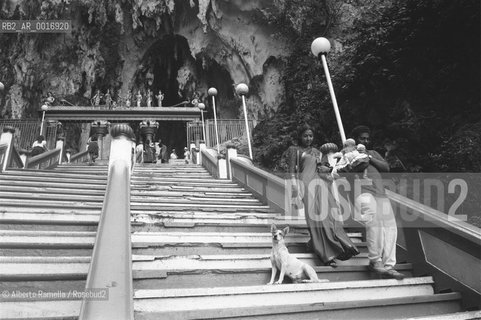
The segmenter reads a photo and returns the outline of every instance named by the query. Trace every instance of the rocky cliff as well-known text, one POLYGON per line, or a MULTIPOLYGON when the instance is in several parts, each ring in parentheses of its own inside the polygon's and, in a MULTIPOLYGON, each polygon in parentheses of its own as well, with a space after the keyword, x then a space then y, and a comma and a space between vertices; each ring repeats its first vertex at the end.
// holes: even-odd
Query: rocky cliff
POLYGON ((43 98, 50 91, 59 99, 64 99, 73 104, 87 104, 98 89, 102 92, 109 90, 116 95, 125 96, 129 90, 134 93, 150 88, 156 95, 159 89, 165 94, 163 105, 171 105, 191 98, 196 91, 203 99, 209 86, 217 86, 219 93, 219 111, 222 118, 235 118, 239 116, 239 102, 234 95, 234 85, 243 82, 249 84, 251 91, 249 102, 249 112, 256 120, 273 114, 284 99, 283 71, 285 58, 290 54, 290 37, 279 32, 271 22, 271 16, 282 14, 283 2, 258 0, 252 1, 202 0, 161 0, 114 1, 110 0, 53 0, 35 1, 20 0, 16 1, 0 1, 0 20, 41 20, 68 19, 72 21, 72 32, 53 34, 0 34, 0 60, 1 80, 8 90, 0 102, 1 117, 14 118, 35 116, 43 98))

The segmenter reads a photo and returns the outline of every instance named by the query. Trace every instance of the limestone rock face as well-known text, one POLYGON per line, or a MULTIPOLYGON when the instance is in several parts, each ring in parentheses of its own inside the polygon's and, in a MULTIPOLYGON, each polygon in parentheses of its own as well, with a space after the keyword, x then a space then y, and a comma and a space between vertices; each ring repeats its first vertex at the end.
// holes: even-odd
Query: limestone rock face
POLYGON ((280 103, 286 100, 283 82, 284 60, 291 54, 290 39, 276 30, 269 18, 283 9, 283 2, 258 0, 247 1, 233 0, 146 0, 117 3, 105 0, 81 0, 77 1, 45 0, 39 3, 35 1, 18 0, 2 2, 1 18, 5 20, 66 19, 72 22, 72 33, 30 34, 0 34, 0 69, 4 75, 1 80, 7 88, 0 98, 0 115, 5 118, 35 117, 48 92, 54 93, 58 105, 63 98, 72 104, 87 105, 98 89, 104 94, 108 90, 114 93, 114 99, 131 92, 146 92, 149 87, 156 94, 160 89, 165 95, 163 106, 173 105, 182 101, 191 100, 195 93, 206 101, 208 88, 214 86, 219 90, 218 101, 220 116, 224 118, 236 118, 241 116, 241 100, 235 96, 234 85, 243 82, 250 86, 248 101, 249 116, 257 120, 275 112, 280 103))

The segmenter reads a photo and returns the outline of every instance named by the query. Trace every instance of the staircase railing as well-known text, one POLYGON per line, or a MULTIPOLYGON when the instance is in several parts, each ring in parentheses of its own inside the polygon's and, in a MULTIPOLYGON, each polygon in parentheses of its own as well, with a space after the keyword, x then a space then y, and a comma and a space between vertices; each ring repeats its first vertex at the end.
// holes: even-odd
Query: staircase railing
MULTIPOLYGON (((479 272, 481 263, 481 229, 394 192, 386 190, 397 216, 401 217, 401 210, 408 213, 408 217, 399 221, 398 226, 403 232, 399 232, 398 245, 403 249, 407 249, 407 257, 413 264, 414 275, 430 275, 435 278, 436 290, 440 292, 451 290, 462 292, 464 308, 468 310, 481 308, 481 273, 479 272)), ((250 191, 264 202, 290 216, 291 199, 286 191, 290 188, 287 180, 282 179, 254 166, 249 159, 238 157, 235 151, 231 157, 228 150, 227 164, 229 177, 250 191)), ((204 156, 202 164, 214 172, 212 158, 204 162, 204 156)))
POLYGON ((25 168, 34 169, 50 169, 55 167, 59 164, 60 160, 61 153, 61 149, 53 149, 55 150, 50 150, 42 153, 38 155, 27 159, 26 163, 25 168))
POLYGON ((133 319, 133 296, 132 261, 130 227, 130 182, 132 163, 132 154, 131 156, 133 131, 128 125, 120 124, 112 127, 110 134, 113 138, 110 151, 108 180, 106 193, 103 205, 86 285, 86 291, 93 290, 108 290, 108 300, 104 301, 83 300, 79 319, 133 319))
POLYGON ((201 152, 202 161, 202 165, 206 168, 209 173, 215 177, 218 178, 218 174, 217 161, 216 157, 209 152, 208 149, 203 149, 199 152, 201 152))
POLYGON ((71 156, 70 159, 69 163, 79 163, 84 162, 87 160, 88 156, 88 152, 86 149, 85 151, 77 153, 71 156))
POLYGON ((23 168, 24 164, 18 152, 17 151, 13 142, 15 129, 12 127, 3 127, 3 132, 0 137, 0 173, 8 168, 23 168))
POLYGON ((481 274, 480 270, 481 260, 481 229, 458 219, 394 192, 387 190, 387 194, 395 210, 397 217, 404 217, 398 224, 403 227, 408 257, 413 266, 414 275, 430 275, 435 278, 436 290, 440 292, 451 290, 461 292, 465 309, 481 308, 481 274))

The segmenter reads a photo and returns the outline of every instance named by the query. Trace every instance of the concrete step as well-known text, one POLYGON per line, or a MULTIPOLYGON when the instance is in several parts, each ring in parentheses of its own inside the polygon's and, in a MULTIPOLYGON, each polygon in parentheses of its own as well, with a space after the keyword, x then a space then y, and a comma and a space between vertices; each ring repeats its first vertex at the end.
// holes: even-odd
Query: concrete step
POLYGON ((79 207, 75 208, 65 208, 33 207, 24 207, 2 205, 0 208, 0 213, 23 214, 53 214, 76 215, 96 215, 100 214, 101 209, 91 208, 83 208, 79 207))
POLYGON ((136 290, 134 300, 135 310, 139 313, 144 313, 150 317, 156 316, 160 318, 170 319, 181 318, 189 318, 194 315, 199 318, 207 318, 227 316, 251 316, 264 311, 279 308, 297 307, 301 305, 355 301, 362 297, 364 302, 380 299, 391 299, 408 297, 433 295, 433 281, 431 277, 422 278, 410 278, 400 281, 391 279, 387 280, 377 280, 299 284, 225 287, 178 289, 136 290))
POLYGON ((105 195, 105 188, 101 189, 83 189, 75 188, 74 184, 71 188, 67 188, 60 186, 49 187, 43 186, 7 186, 1 186, 1 192, 20 193, 28 193, 33 194, 37 193, 44 194, 52 194, 75 195, 105 195))
MULTIPOLYGON (((134 254, 161 255, 175 254, 180 255, 207 254, 239 254, 244 253, 260 254, 270 253, 272 245, 270 233, 212 233, 190 232, 183 233, 179 232, 167 233, 134 232, 131 237, 134 254)), ((94 244, 96 232, 80 231, 36 231, 14 230, 0 230, 0 245, 3 255, 12 255, 23 256, 44 254, 51 255, 58 251, 58 255, 75 255, 73 249, 92 249, 94 244)), ((305 234, 291 234, 285 241, 291 253, 305 252, 308 238, 305 234)), ((361 234, 352 234, 351 238, 360 238, 361 234)))
POLYGON ((70 201, 78 201, 99 202, 103 202, 104 198, 104 193, 90 194, 86 192, 82 194, 62 193, 58 192, 54 193, 48 192, 33 192, 5 191, 0 191, 0 199, 17 200, 22 200, 27 206, 29 201, 34 203, 31 205, 34 205, 40 201, 46 202, 47 201, 62 201, 67 198, 70 201))
POLYGON ((131 185, 143 185, 141 184, 149 185, 153 184, 160 185, 179 185, 186 186, 199 186, 208 185, 219 188, 221 187, 232 188, 239 188, 239 185, 228 181, 228 180, 223 181, 223 180, 220 181, 213 178, 205 178, 201 177, 197 178, 193 177, 192 178, 186 177, 171 177, 157 176, 156 178, 152 177, 139 177, 135 175, 132 175, 131 185))
MULTIPOLYGON (((229 309, 217 310, 213 309, 209 312, 200 313, 196 311, 190 312, 168 314, 167 317, 163 317, 167 313, 161 313, 160 318, 157 309, 146 310, 145 304, 135 301, 135 320, 152 319, 180 319, 211 318, 236 319, 236 315, 241 311, 250 319, 320 319, 379 319, 394 319, 400 315, 434 315, 449 312, 455 312, 460 309, 459 304, 460 295, 456 293, 449 294, 427 295, 409 297, 363 300, 350 300, 345 302, 301 303, 297 305, 286 304, 269 308, 250 308, 238 311, 229 309)), ((0 302, 0 317, 11 319, 50 319, 54 318, 71 319, 76 319, 80 311, 81 300, 58 300, 56 301, 42 301, 0 302)))
POLYGON ((241 191, 223 192, 201 191, 188 190, 184 191, 180 190, 176 190, 169 187, 163 187, 165 188, 147 189, 136 189, 131 190, 131 196, 134 197, 150 196, 161 197, 167 196, 172 197, 197 197, 201 198, 230 199, 252 199, 253 197, 252 193, 248 192, 241 191))
POLYGON ((452 313, 440 315, 433 316, 433 315, 428 316, 412 317, 408 318, 402 317, 404 318, 400 318, 397 320, 472 320, 476 319, 477 320, 481 319, 481 310, 476 310, 478 311, 471 311, 452 313))
POLYGON ((8 200, 0 198, 0 208, 11 207, 17 207, 23 209, 31 208, 43 210, 48 209, 46 210, 66 209, 75 210, 78 208, 87 209, 85 208, 92 209, 101 210, 102 206, 102 201, 89 199, 74 201, 61 200, 47 199, 46 200, 39 198, 32 201, 27 201, 24 199, 14 199, 8 200))
POLYGON ((36 177, 40 179, 45 177, 54 178, 71 179, 69 178, 80 179, 80 178, 87 179, 107 179, 108 172, 105 169, 105 172, 87 173, 71 172, 48 170, 23 170, 19 171, 7 171, 0 176, 1 178, 8 177, 18 177, 16 178, 25 177, 36 177))
POLYGON ((73 177, 67 179, 62 177, 58 177, 42 176, 43 177, 35 176, 24 176, 8 175, 0 174, 0 181, 3 181, 3 185, 15 181, 23 181, 34 182, 39 183, 39 182, 43 184, 44 182, 51 183, 68 183, 91 184, 100 184, 105 185, 108 178, 100 176, 96 176, 92 179, 88 178, 78 177, 77 178, 73 177))
MULTIPOLYGON (((132 259, 133 263, 134 279, 145 279, 166 278, 168 274, 216 273, 220 270, 227 272, 256 272, 262 270, 270 270, 271 266, 270 259, 270 254, 248 254, 232 256, 208 255, 186 256, 157 256, 133 255, 132 259)), ((33 280, 59 280, 82 279, 86 278, 91 258, 86 256, 0 256, 0 281, 33 280)), ((347 261, 340 261, 338 266, 367 266, 368 262, 366 254, 362 254, 347 261)), ((306 253, 304 254, 292 254, 300 260, 312 266, 320 266, 320 261, 314 254, 306 253)), ((331 271, 332 267, 318 267, 331 271)), ((217 282, 216 286, 223 286, 217 282)), ((228 286, 229 282, 222 285, 228 286)), ((363 267, 363 271, 368 270, 363 267)))
POLYGON ((245 189, 239 186, 226 188, 222 187, 217 187, 215 184, 210 186, 198 186, 192 185, 188 186, 184 185, 175 185, 175 183, 168 183, 170 184, 158 185, 160 184, 131 185, 131 189, 133 192, 154 191, 165 191, 184 192, 188 192, 193 194, 204 193, 214 193, 222 195, 223 194, 229 195, 232 194, 251 194, 245 189))
POLYGON ((41 187, 58 188, 63 188, 67 189, 71 188, 80 189, 97 190, 101 190, 105 191, 106 185, 106 181, 97 181, 96 183, 92 183, 83 181, 79 182, 73 182, 62 180, 52 182, 38 181, 34 180, 28 181, 4 180, 0 180, 0 187, 3 191, 5 187, 13 186, 22 187, 36 187, 41 183, 41 187))
POLYGON ((178 205, 182 206, 199 207, 217 207, 224 208, 222 207, 233 208, 251 208, 255 209, 257 208, 265 210, 270 209, 268 205, 263 205, 259 200, 255 199, 220 199, 193 197, 131 197, 131 206, 143 206, 147 207, 158 206, 169 206, 169 207, 178 205))

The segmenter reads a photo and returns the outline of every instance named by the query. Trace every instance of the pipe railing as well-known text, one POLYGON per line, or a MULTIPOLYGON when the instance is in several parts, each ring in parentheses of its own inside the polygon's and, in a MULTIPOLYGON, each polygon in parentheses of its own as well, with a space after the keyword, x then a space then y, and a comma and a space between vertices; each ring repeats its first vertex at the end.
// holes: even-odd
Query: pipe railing
POLYGON ((120 124, 114 126, 111 130, 112 140, 110 152, 108 182, 90 266, 87 278, 86 291, 95 290, 107 290, 108 299, 101 301, 83 300, 79 320, 106 319, 133 319, 133 300, 132 265, 130 218, 130 180, 132 165, 132 141, 133 131, 128 125, 120 124))
POLYGON ((82 152, 80 152, 75 154, 70 157, 70 163, 78 163, 85 162, 88 158, 88 151, 86 150, 82 152))
POLYGON ((26 165, 25 163, 25 168, 32 169, 51 169, 55 167, 59 164, 60 160, 61 152, 62 150, 59 148, 47 151, 40 154, 36 156, 27 158, 26 165))

